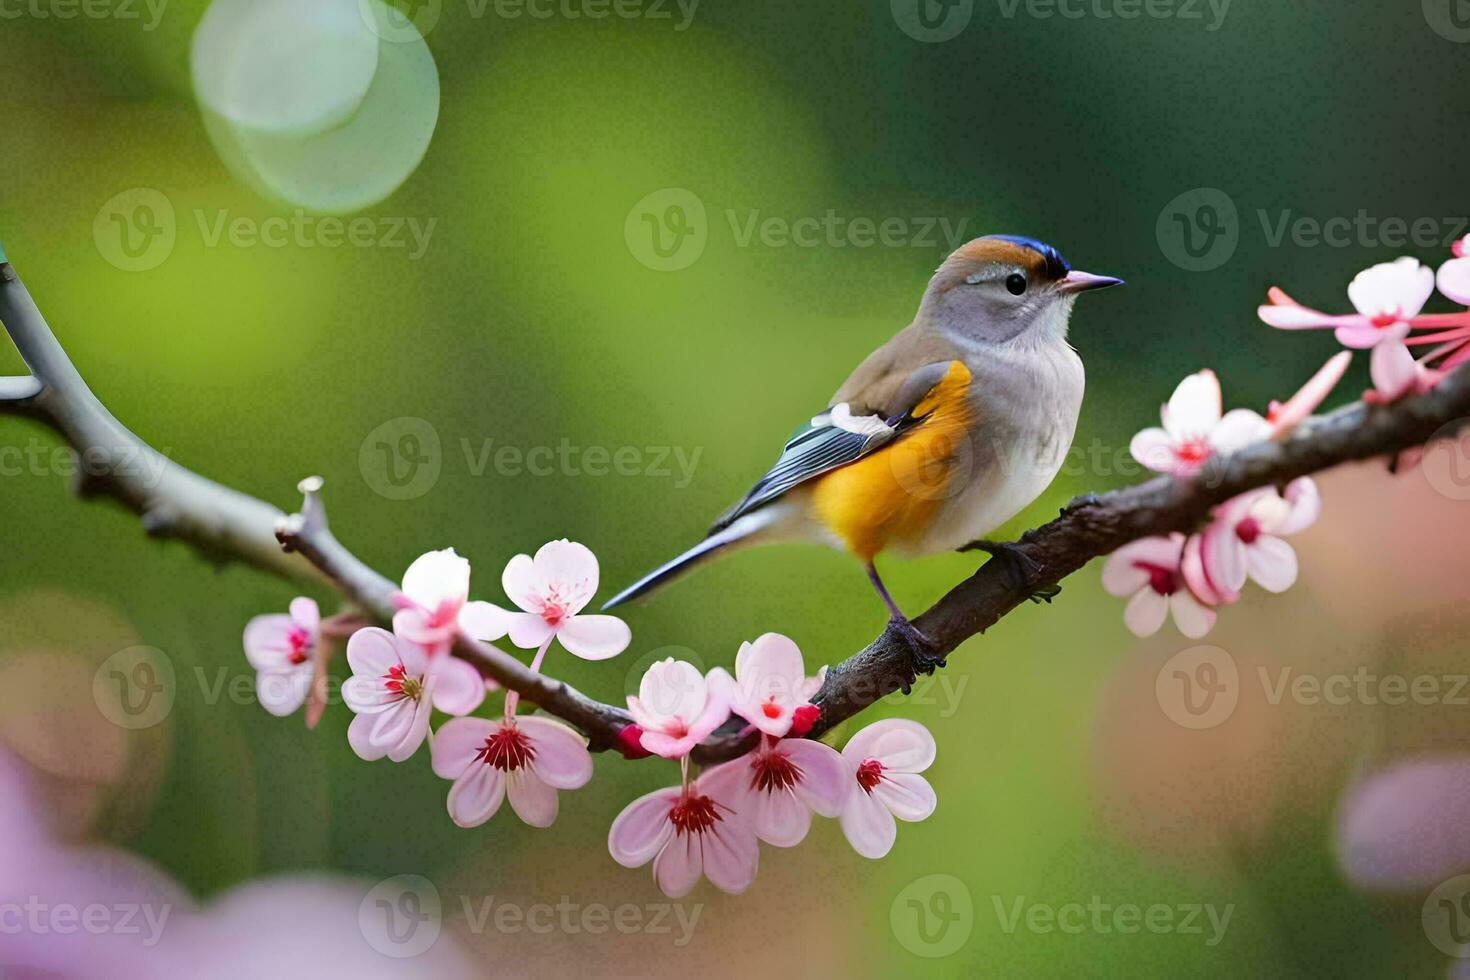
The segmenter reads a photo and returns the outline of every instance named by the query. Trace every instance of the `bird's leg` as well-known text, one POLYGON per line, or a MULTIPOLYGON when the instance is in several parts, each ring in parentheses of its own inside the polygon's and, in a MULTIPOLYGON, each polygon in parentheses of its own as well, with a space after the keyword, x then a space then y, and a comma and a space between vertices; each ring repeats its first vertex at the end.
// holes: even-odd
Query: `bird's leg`
POLYGON ((912 652, 916 672, 930 674, 938 667, 945 666, 946 658, 936 653, 936 648, 932 641, 902 612, 882 581, 872 561, 866 563, 866 570, 870 581, 890 613, 889 627, 903 637, 912 652))
POLYGON ((959 550, 963 552, 979 550, 1006 562, 1012 586, 1016 590, 1025 592, 1028 599, 1035 603, 1049 602, 1062 592, 1059 585, 1035 586, 1035 581, 1042 567, 1014 542, 997 542, 981 539, 963 546, 959 550))

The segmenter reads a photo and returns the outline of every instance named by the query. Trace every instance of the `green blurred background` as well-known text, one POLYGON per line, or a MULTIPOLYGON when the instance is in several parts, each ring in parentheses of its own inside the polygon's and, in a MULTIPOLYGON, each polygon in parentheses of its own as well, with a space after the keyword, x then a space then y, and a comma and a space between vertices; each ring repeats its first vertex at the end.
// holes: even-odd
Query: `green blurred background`
MULTIPOLYGON (((334 528, 363 558, 395 579, 421 551, 453 545, 476 565, 473 595, 502 603, 498 575, 508 557, 566 535, 598 552, 606 594, 688 544, 763 470, 793 426, 819 409, 855 363, 908 320, 946 245, 934 218, 970 237, 999 230, 1047 239, 1081 269, 1126 277, 1129 286, 1081 301, 1071 331, 1090 376, 1075 456, 1062 479, 1007 530, 1042 523, 1071 495, 1135 481, 1125 447, 1183 375, 1209 365, 1222 376, 1228 405, 1257 408, 1288 394, 1336 348, 1329 334, 1274 334, 1253 315, 1269 284, 1333 310, 1357 269, 1407 253, 1437 266, 1467 202, 1464 68, 1470 48, 1436 30, 1420 4, 1232 3, 1221 22, 1204 2, 1191 17, 1043 17, 991 0, 947 8, 970 19, 947 41, 917 40, 905 1, 792 5, 705 0, 686 17, 509 17, 446 0, 427 38, 443 87, 437 128, 421 167, 369 217, 433 224, 427 249, 209 245, 193 215, 265 218, 293 213, 232 177, 207 135, 190 87, 189 42, 205 3, 171 0, 158 20, 14 17, 0 22, 0 239, 82 373, 118 417, 178 462, 289 509, 300 477, 321 473, 334 528), (137 272, 117 268, 93 239, 99 208, 133 187, 158 191, 179 214, 176 245, 159 265, 137 272), (1189 272, 1158 225, 1170 202, 1197 188, 1219 188, 1239 209, 1228 261, 1189 272), (1339 247, 1267 234, 1283 215, 1351 219, 1362 209, 1375 218, 1435 218, 1440 243, 1396 248, 1355 232, 1339 247), (389 499, 370 435, 423 419, 440 441, 438 478, 411 499, 389 499), (698 258, 671 272, 651 268, 634 205, 699 200, 698 258), (748 221, 824 216, 903 226, 902 243, 742 241, 748 221), (562 446, 630 452, 625 474, 496 464, 495 450, 562 446)), ((828 820, 796 851, 764 848, 756 886, 738 899, 701 887, 702 918, 687 947, 660 935, 458 934, 493 974, 819 972, 830 975, 1438 973, 1446 962, 1419 929, 1420 895, 1364 895, 1346 884, 1332 852, 1335 806, 1355 772, 1397 755, 1466 744, 1452 708, 1270 704, 1254 690, 1220 728, 1190 732, 1164 718, 1153 695, 1159 665, 1190 642, 1170 632, 1135 641, 1091 567, 1074 577, 1055 606, 1023 609, 963 647, 921 698, 884 702, 857 722, 896 713, 922 720, 938 737, 937 814, 901 832, 887 861, 858 858, 828 820), (1220 943, 1203 934, 1008 929, 1002 906, 1090 902, 1234 907, 1220 943), (959 878, 973 910, 955 950, 916 940, 906 889, 933 873, 959 878)), ((210 690, 249 674, 239 634, 249 616, 283 608, 296 589, 243 566, 211 567, 182 545, 153 543, 113 504, 79 505, 50 463, 0 480, 0 670, 6 739, 23 744, 40 725, 73 749, 24 749, 56 777, 57 813, 77 832, 119 841, 160 863, 202 897, 273 872, 324 868, 372 881, 398 873, 428 874, 455 910, 460 899, 660 902, 647 870, 623 871, 606 855, 605 829, 626 801, 677 778, 673 765, 605 757, 550 831, 530 830, 506 812, 473 832, 453 828, 428 762, 362 764, 347 748, 347 709, 334 705, 316 732, 210 690), (179 678, 174 710, 159 727, 129 733, 92 716, 91 673, 111 653, 140 643, 163 650, 179 678)), ((1465 505, 1374 466, 1324 480, 1324 519, 1301 540, 1304 580, 1286 597, 1251 592, 1209 638, 1237 659, 1329 674, 1369 666, 1441 674, 1464 662, 1465 505)), ((856 565, 837 553, 791 546, 739 554, 628 613, 635 642, 619 660, 593 665, 553 652, 547 668, 594 696, 620 701, 655 653, 729 665, 740 642, 772 629, 795 637, 812 665, 840 660, 876 635, 883 618, 856 565)), ((919 610, 974 568, 971 556, 884 566, 901 605, 919 610)), ((57 445, 41 426, 0 418, 0 445, 57 445)), ((1361 356, 1331 405, 1367 384, 1361 356)))

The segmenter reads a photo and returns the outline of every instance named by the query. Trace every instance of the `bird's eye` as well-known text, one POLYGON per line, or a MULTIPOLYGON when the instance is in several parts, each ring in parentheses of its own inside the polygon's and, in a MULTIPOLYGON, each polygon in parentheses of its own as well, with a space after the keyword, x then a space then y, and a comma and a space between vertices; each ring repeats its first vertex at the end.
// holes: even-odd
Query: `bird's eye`
POLYGON ((1017 296, 1021 295, 1026 291, 1028 283, 1026 277, 1020 273, 1013 273, 1006 278, 1005 283, 1007 288, 1010 293, 1017 296))

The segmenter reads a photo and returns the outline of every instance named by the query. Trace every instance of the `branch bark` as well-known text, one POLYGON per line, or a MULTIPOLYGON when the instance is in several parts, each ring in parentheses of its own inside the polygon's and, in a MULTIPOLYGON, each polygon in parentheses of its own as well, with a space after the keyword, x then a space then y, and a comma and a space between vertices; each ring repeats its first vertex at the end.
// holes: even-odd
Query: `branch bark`
MULTIPOLYGON (((92 393, 66 355, 10 264, 0 261, 0 318, 32 373, 31 378, 0 378, 0 412, 30 416, 53 427, 82 459, 77 489, 82 496, 107 495, 139 515, 148 534, 182 539, 213 560, 241 559, 272 573, 310 584, 326 585, 385 625, 392 623, 394 584, 359 560, 329 529, 316 477, 302 482, 302 510, 289 515, 262 501, 202 477, 162 456, 118 422, 92 393)), ((915 620, 942 657, 996 623, 1039 587, 1054 585, 1084 565, 1138 538, 1196 529, 1215 505, 1258 486, 1276 485, 1347 462, 1396 454, 1470 425, 1470 367, 1468 363, 1430 392, 1387 406, 1352 405, 1306 422, 1284 441, 1262 443, 1214 460, 1193 479, 1159 477, 1133 487, 1072 501, 1055 520, 1022 536, 1016 549, 1034 568, 1028 590, 1013 583, 1006 561, 989 561, 915 620)), ((932 672, 935 663, 918 660, 903 636, 890 628, 865 648, 831 668, 815 700, 822 713, 807 737, 818 737, 891 692, 909 690, 919 672, 932 672)), ((594 752, 619 747, 618 733, 631 721, 624 710, 589 698, 559 681, 531 671, 521 661, 491 645, 461 637, 452 652, 475 665, 481 674, 582 730, 594 752)), ((756 737, 735 719, 694 751, 696 762, 710 763, 732 758, 754 746, 756 737)))

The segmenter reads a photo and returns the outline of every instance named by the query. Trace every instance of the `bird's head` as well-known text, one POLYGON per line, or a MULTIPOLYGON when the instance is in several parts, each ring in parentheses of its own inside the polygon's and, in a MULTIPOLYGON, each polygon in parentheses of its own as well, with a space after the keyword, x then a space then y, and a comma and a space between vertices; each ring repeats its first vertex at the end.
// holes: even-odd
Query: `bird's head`
POLYGON ((1064 338, 1072 305, 1079 293, 1122 283, 1118 279, 1074 270, 1054 247, 1033 239, 1006 235, 992 235, 975 239, 960 247, 943 262, 930 281, 919 310, 920 318, 951 334, 979 342, 1004 343, 1020 337, 1064 338))

